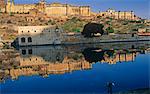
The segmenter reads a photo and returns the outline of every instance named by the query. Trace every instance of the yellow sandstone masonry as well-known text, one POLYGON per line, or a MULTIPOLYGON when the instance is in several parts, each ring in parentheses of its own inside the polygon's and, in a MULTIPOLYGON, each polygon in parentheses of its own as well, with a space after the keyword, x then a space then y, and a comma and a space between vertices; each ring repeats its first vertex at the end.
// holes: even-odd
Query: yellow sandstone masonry
POLYGON ((3 13, 5 11, 7 13, 19 13, 17 14, 24 13, 30 13, 30 10, 35 9, 36 9, 40 12, 48 15, 49 16, 76 16, 74 15, 83 16, 90 16, 90 7, 88 6, 75 6, 67 4, 56 3, 48 4, 44 1, 46 0, 41 0, 36 4, 15 4, 14 0, 7 0, 6 5, 4 1, 5 0, 1 0, 0 3, 0 5, 3 5, 3 7, 0 7, 3 9, 3 13))

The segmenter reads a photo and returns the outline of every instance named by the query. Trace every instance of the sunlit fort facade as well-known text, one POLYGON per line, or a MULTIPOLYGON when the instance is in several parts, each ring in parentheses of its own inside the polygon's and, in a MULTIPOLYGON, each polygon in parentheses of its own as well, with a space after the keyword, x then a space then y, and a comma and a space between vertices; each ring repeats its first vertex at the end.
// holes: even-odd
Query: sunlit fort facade
POLYGON ((32 12, 36 10, 36 12, 42 13, 47 15, 48 16, 60 17, 65 16, 92 16, 94 15, 104 17, 110 17, 116 19, 124 19, 133 20, 137 20, 140 18, 136 16, 133 11, 116 11, 113 9, 108 9, 107 11, 98 13, 93 13, 91 10, 90 6, 76 6, 67 4, 55 3, 48 4, 45 0, 39 0, 39 2, 35 4, 15 4, 14 0, 0 0, 0 11, 3 12, 7 13, 24 14, 32 14, 32 12))
POLYGON ((135 15, 133 11, 117 11, 113 9, 109 8, 107 11, 103 12, 99 12, 98 16, 105 17, 110 17, 116 19, 122 19, 135 20, 139 20, 140 18, 135 15))
POLYGON ((47 14, 49 16, 64 16, 77 15, 86 16, 90 16, 90 7, 88 6, 76 6, 65 4, 55 3, 47 4, 45 0, 39 0, 39 2, 35 4, 15 4, 14 0, 10 0, 4 1, 6 0, 0 0, 0 4, 1 2, 0 6, 1 5, 3 5, 2 9, 3 13, 5 11, 7 13, 15 13, 19 14, 22 13, 27 14, 25 13, 29 14, 32 9, 36 9, 40 12, 47 14))

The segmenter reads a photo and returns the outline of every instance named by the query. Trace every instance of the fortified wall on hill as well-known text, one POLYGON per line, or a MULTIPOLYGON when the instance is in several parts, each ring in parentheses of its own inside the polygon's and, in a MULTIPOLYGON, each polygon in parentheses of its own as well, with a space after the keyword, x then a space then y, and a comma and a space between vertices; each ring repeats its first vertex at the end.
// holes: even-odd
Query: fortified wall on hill
POLYGON ((45 0, 40 0, 38 3, 34 4, 15 4, 14 0, 7 0, 7 2, 3 2, 6 0, 2 0, 0 1, 1 5, 5 5, 4 6, 0 8, 2 8, 4 13, 4 11, 7 13, 31 13, 29 12, 33 9, 37 9, 40 12, 47 14, 49 16, 70 16, 75 15, 86 16, 90 16, 90 7, 88 6, 75 6, 67 4, 55 3, 47 4, 45 0))
POLYGON ((77 16, 84 17, 95 16, 108 17, 116 19, 121 19, 126 20, 124 19, 131 20, 139 20, 140 18, 135 15, 133 11, 115 11, 114 9, 110 9, 110 7, 107 11, 98 13, 94 13, 91 11, 91 7, 89 6, 77 6, 66 4, 56 3, 52 3, 50 4, 46 3, 46 0, 39 0, 39 2, 34 4, 15 4, 14 0, 0 0, 0 12, 3 12, 11 14, 11 13, 20 14, 34 14, 36 11, 37 15, 38 13, 48 15, 46 16, 53 17, 60 17, 77 16))

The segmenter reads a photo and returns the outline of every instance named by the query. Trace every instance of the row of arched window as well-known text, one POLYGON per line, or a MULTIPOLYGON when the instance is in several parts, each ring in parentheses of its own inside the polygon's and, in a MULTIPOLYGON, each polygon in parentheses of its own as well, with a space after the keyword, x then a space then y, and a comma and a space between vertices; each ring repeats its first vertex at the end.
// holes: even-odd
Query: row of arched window
MULTIPOLYGON (((51 32, 53 30, 45 29, 43 30, 42 31, 42 32, 46 31, 51 32)), ((55 29, 56 32, 59 32, 59 28, 58 25, 55 29)), ((29 31, 28 29, 28 33, 32 32, 33 31, 29 31)), ((38 32, 36 30, 33 32, 38 32)), ((20 31, 23 33, 24 33, 24 31, 20 31)))
MULTIPOLYGON (((26 42, 26 38, 22 37, 21 40, 22 43, 25 43, 26 42)), ((32 42, 32 38, 30 37, 28 37, 27 40, 27 42, 32 42)))
POLYGON ((18 11, 15 13, 20 14, 29 14, 29 12, 20 12, 18 11))
MULTIPOLYGON (((23 33, 25 31, 20 31, 23 33)), ((36 32, 36 31, 37 30, 33 31, 36 32)), ((29 30, 28 33, 30 32, 29 30)), ((43 31, 42 30, 42 32, 43 32, 43 31)))
POLYGON ((22 50, 22 55, 26 55, 27 53, 28 50, 28 54, 30 54, 31 56, 32 52, 32 49, 27 50, 22 50))

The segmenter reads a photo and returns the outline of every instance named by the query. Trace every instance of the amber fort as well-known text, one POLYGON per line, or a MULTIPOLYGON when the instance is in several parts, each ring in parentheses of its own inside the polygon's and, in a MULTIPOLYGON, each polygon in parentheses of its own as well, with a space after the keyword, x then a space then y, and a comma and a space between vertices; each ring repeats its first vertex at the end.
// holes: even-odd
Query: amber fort
POLYGON ((31 13, 29 12, 33 9, 39 10, 38 11, 46 14, 50 16, 62 16, 77 15, 86 16, 90 16, 90 7, 88 6, 76 6, 65 4, 55 3, 47 4, 45 0, 39 0, 39 2, 35 4, 15 4, 14 0, 10 0, 4 1, 6 0, 1 0, 1 2, 0 0, 1 10, 2 12, 11 13, 9 12, 14 13, 31 13))
POLYGON ((72 16, 82 16, 87 17, 94 16, 109 17, 117 19, 124 19, 133 20, 137 20, 140 18, 136 16, 133 11, 117 11, 113 9, 110 9, 110 8, 106 11, 105 12, 95 13, 90 10, 92 10, 90 6, 78 6, 67 4, 55 3, 57 2, 51 3, 46 3, 46 0, 38 0, 40 1, 34 4, 17 4, 13 1, 15 0, 0 0, 0 11, 4 13, 7 13, 11 14, 9 13, 22 14, 31 14, 36 12, 37 14, 37 12, 41 14, 41 13, 46 15, 50 17, 60 17, 67 16, 65 17, 72 16))

